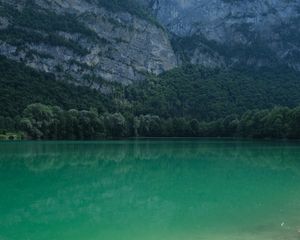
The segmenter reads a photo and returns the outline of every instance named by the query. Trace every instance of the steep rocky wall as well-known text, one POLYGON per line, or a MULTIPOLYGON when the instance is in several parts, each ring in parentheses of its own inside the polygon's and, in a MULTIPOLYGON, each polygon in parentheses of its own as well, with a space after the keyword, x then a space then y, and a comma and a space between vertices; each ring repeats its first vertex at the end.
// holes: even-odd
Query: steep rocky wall
POLYGON ((239 63, 254 64, 259 66, 270 65, 275 59, 282 63, 286 63, 291 66, 300 70, 300 0, 209 0, 145 0, 150 6, 160 22, 169 29, 172 33, 181 38, 194 38, 192 43, 194 47, 192 50, 190 46, 184 47, 185 54, 188 55, 190 62, 216 65, 224 64, 224 58, 230 58, 230 63, 238 62, 239 63))
POLYGON ((6 0, 0 2, 0 53, 12 59, 25 62, 29 66, 47 72, 55 73, 60 78, 75 82, 82 85, 89 85, 93 87, 99 87, 101 80, 115 81, 127 84, 144 78, 144 73, 158 74, 164 71, 174 68, 177 64, 176 59, 167 34, 160 26, 144 19, 135 16, 126 12, 113 12, 102 7, 94 1, 82 0, 49 0, 20 1, 6 0))
POLYGON ((150 9, 157 20, 155 21, 129 4, 134 0, 122 0, 125 2, 113 2, 117 7, 113 9, 107 8, 114 5, 102 0, 2 0, 0 4, 0 54, 15 60, 21 61, 36 69, 55 74, 59 78, 95 88, 101 87, 103 80, 118 82, 125 84, 144 79, 144 73, 158 74, 184 63, 200 64, 209 67, 226 67, 238 65, 264 66, 287 65, 300 71, 300 0, 146 0, 138 0, 150 9))

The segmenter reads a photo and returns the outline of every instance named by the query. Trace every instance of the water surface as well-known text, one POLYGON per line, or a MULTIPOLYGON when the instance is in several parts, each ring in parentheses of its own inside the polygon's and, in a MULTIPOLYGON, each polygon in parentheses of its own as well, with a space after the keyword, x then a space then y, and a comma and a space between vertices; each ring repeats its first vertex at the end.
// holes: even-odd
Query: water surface
POLYGON ((99 240, 266 240, 300 240, 300 218, 300 144, 296 142, 260 142, 221 140, 145 140, 140 141, 66 142, 4 142, 0 144, 0 240, 99 240))

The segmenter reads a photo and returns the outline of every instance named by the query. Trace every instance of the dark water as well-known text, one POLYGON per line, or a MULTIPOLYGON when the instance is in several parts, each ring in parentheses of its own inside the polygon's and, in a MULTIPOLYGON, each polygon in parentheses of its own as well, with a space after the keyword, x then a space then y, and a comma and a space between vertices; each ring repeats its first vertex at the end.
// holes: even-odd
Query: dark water
POLYGON ((46 142, 0 143, 0 240, 124 240, 287 240, 300 240, 300 182, 300 143, 274 142, 261 142, 218 140, 145 141, 93 142, 86 143, 46 142))

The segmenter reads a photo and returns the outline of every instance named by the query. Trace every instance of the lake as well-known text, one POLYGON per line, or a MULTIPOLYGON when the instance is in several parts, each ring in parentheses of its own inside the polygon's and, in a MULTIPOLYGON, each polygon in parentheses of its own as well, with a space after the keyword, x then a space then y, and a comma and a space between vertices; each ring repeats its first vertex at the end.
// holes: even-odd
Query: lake
POLYGON ((278 240, 300 240, 300 142, 216 140, 164 140, 157 140, 82 142, 0 142, 0 240, 118 240, 278 240))

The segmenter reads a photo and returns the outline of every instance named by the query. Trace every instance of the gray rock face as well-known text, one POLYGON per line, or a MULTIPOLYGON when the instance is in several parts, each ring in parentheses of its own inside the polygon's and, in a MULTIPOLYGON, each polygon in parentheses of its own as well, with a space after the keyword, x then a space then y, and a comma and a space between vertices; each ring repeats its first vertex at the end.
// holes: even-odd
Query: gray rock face
POLYGON ((300 0, 203 0, 146 0, 161 23, 176 35, 184 38, 188 36, 201 36, 203 41, 198 41, 199 46, 195 47, 190 56, 191 62, 195 62, 207 64, 206 60, 202 61, 203 51, 201 51, 204 43, 209 49, 214 51, 214 55, 210 55, 210 59, 214 59, 221 65, 220 58, 215 55, 226 55, 215 48, 215 44, 224 49, 229 48, 241 51, 237 54, 233 53, 230 54, 230 62, 238 61, 242 61, 248 64, 264 65, 268 65, 274 58, 295 68, 300 69, 300 0), (242 52, 249 51, 249 57, 245 56, 242 52))
POLYGON ((299 16, 300 0, 267 0, 263 1, 259 0, 202 0, 157 0, 153 1, 149 0, 160 21, 166 25, 170 30, 178 35, 190 35, 199 31, 200 31, 206 35, 208 39, 214 39, 220 41, 224 41, 224 37, 228 38, 227 31, 236 24, 246 23, 251 24, 255 30, 262 31, 284 22, 289 23, 291 19, 299 16))
MULTIPOLYGON (((92 1, 84 0, 35 0, 33 10, 42 16, 47 15, 47 19, 53 15, 62 17, 70 15, 84 27, 84 31, 62 31, 58 28, 49 34, 44 28, 39 29, 18 23, 14 18, 13 11, 18 10, 20 14, 25 9, 27 1, 16 1, 8 0, 1 2, 0 7, 10 9, 5 15, 0 10, 0 30, 12 25, 14 32, 26 32, 26 36, 20 35, 23 42, 21 46, 15 44, 14 36, 4 37, 4 33, 0 31, 0 54, 15 60, 19 60, 36 69, 56 74, 60 78, 67 79, 81 85, 89 85, 96 88, 99 86, 99 79, 104 79, 110 81, 115 81, 125 84, 144 79, 144 73, 158 74, 177 66, 177 62, 167 34, 161 27, 125 12, 113 12, 103 8, 92 1), (41 41, 26 37, 34 34, 39 34, 40 38, 45 37, 48 41, 41 41)), ((43 21, 37 17, 34 17, 34 21, 43 21)))
POLYGON ((7 19, 3 17, 0 17, 0 31, 2 29, 6 29, 8 27, 9 23, 7 19))
POLYGON ((136 15, 122 10, 117 11, 103 7, 98 0, 2 0, 0 4, 0 54, 12 59, 23 62, 29 66, 39 70, 55 74, 58 78, 70 81, 76 84, 104 89, 102 80, 119 82, 125 84, 144 79, 145 73, 158 74, 171 69, 185 62, 203 65, 209 67, 226 67, 234 65, 269 66, 276 64, 285 64, 300 71, 300 0, 163 0, 138 0, 151 10, 165 30, 154 22, 140 14, 136 15), (33 2, 33 7, 28 3, 33 2), (27 12, 28 6, 31 11, 27 12))

